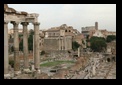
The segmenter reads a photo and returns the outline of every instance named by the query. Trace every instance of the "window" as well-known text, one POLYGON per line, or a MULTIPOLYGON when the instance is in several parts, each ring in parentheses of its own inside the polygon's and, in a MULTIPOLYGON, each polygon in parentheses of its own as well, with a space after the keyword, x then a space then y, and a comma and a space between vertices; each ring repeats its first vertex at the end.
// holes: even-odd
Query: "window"
POLYGON ((67 32, 67 30, 64 31, 67 32))
POLYGON ((70 29, 69 32, 71 32, 70 29))

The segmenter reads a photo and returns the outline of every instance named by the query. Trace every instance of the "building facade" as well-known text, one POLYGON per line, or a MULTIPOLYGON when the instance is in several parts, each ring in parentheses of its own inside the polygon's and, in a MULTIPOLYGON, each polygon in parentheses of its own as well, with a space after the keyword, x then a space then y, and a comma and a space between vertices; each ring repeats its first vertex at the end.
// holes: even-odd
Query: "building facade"
POLYGON ((91 31, 95 31, 98 30, 98 22, 95 22, 95 26, 89 26, 80 28, 82 29, 82 32, 81 32, 84 36, 85 38, 90 35, 91 31))
POLYGON ((75 29, 74 30, 72 26, 68 26, 65 24, 64 24, 58 27, 54 27, 49 29, 45 31, 44 30, 45 35, 44 42, 44 50, 72 50, 72 42, 74 37, 80 33, 80 32, 75 29))

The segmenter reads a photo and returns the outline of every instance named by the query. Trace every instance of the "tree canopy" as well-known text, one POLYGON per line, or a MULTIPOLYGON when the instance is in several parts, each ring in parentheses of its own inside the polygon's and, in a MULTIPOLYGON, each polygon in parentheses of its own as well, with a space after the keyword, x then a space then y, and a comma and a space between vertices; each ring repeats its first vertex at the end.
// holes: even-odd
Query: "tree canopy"
POLYGON ((108 35, 106 39, 106 42, 110 42, 114 40, 116 40, 116 36, 114 35, 108 35))
POLYGON ((74 51, 77 50, 80 45, 81 44, 79 44, 75 41, 73 41, 72 44, 72 48, 74 51))
POLYGON ((91 37, 90 41, 91 45, 90 47, 93 51, 98 52, 100 52, 104 50, 104 48, 105 50, 107 45, 106 44, 105 38, 99 37, 91 37))
MULTIPOLYGON (((28 40, 28 50, 33 50, 33 38, 34 32, 31 28, 28 40)), ((19 50, 23 51, 23 39, 22 39, 19 44, 19 50)), ((18 36, 21 37, 23 35, 18 36)))

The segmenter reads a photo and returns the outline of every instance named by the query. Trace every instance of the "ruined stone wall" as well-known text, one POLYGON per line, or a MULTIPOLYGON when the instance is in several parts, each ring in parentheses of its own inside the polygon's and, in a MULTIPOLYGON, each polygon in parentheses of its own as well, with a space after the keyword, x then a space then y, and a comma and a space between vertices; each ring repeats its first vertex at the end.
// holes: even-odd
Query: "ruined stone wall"
POLYGON ((58 50, 59 48, 59 43, 58 39, 44 39, 44 49, 45 51, 52 50, 58 50))
POLYGON ((69 55, 68 51, 63 50, 57 51, 53 51, 55 50, 51 51, 51 50, 46 52, 48 57, 55 57, 55 58, 59 57, 57 58, 61 57, 65 57, 69 56, 69 55))

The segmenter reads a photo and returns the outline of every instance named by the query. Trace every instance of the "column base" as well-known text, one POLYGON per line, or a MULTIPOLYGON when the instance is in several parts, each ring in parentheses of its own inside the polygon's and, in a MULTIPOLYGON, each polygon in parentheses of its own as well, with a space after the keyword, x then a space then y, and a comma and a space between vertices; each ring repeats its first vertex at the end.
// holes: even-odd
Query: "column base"
POLYGON ((35 65, 31 65, 31 71, 35 71, 34 66, 35 65))
POLYGON ((24 69, 23 72, 28 74, 29 73, 33 72, 29 70, 31 69, 24 69))
POLYGON ((14 76, 17 76, 21 74, 21 71, 14 71, 14 76))
POLYGON ((41 70, 37 70, 37 73, 40 74, 41 72, 41 70))
POLYGON ((11 75, 9 74, 4 74, 4 79, 10 79, 11 75))

